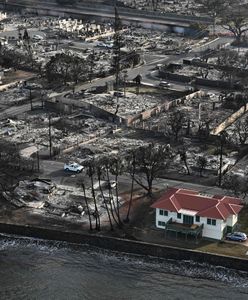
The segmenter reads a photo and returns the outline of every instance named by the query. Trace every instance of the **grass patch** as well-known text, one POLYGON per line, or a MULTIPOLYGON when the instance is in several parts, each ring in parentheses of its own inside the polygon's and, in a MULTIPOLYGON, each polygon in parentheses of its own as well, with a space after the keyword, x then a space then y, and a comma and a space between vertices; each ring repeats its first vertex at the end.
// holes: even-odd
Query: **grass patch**
POLYGON ((203 252, 215 253, 216 254, 231 256, 235 257, 246 258, 248 259, 248 257, 246 254, 247 250, 248 252, 248 247, 244 246, 245 245, 235 243, 219 242, 213 242, 206 245, 198 247, 194 250, 197 250, 203 252))

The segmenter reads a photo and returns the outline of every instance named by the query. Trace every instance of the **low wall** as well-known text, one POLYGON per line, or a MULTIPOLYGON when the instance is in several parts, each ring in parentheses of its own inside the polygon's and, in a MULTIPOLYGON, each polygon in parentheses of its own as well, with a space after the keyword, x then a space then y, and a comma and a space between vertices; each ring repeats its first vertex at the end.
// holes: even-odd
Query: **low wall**
POLYGON ((210 134, 213 135, 218 135, 220 133, 235 122, 236 121, 248 111, 248 104, 247 104, 243 106, 237 111, 228 117, 225 121, 220 124, 215 128, 212 130, 210 134))
MULTIPOLYGON (((196 85, 199 85, 213 87, 231 89, 235 89, 239 90, 241 88, 239 84, 235 84, 235 82, 231 87, 231 83, 227 81, 217 80, 213 80, 202 78, 198 78, 198 77, 193 79, 196 85)), ((188 76, 180 74, 173 73, 160 70, 159 73, 159 77, 170 80, 188 83, 192 81, 192 76, 188 76)))
POLYGON ((231 66, 219 65, 205 62, 196 60, 184 59, 183 62, 183 64, 190 65, 198 67, 206 68, 208 69, 213 68, 217 70, 221 70, 229 72, 233 72, 245 75, 247 76, 248 72, 248 70, 243 68, 239 68, 231 66))
POLYGON ((111 113, 92 104, 85 101, 83 101, 67 98, 60 97, 48 99, 45 103, 46 107, 51 108, 49 109, 54 109, 65 112, 66 113, 72 113, 76 110, 80 109, 89 114, 91 114, 95 116, 96 117, 102 118, 115 123, 118 124, 125 124, 126 120, 123 118, 117 115, 111 113))
POLYGON ((130 126, 134 124, 136 124, 149 119, 150 118, 154 116, 156 116, 163 112, 165 112, 171 109, 172 108, 191 100, 192 98, 196 97, 200 97, 206 94, 202 91, 197 91, 195 92, 185 96, 157 106, 153 108, 146 111, 140 113, 127 119, 127 125, 130 126))
POLYGON ((95 234, 78 233, 38 227, 20 226, 17 225, 0 223, 0 232, 2 233, 19 235, 50 240, 63 241, 73 243, 86 244, 97 247, 125 253, 156 257, 167 259, 190 260, 200 263, 205 263, 244 271, 248 271, 248 260, 225 256, 218 255, 173 247, 149 243, 118 238, 108 237, 95 234))

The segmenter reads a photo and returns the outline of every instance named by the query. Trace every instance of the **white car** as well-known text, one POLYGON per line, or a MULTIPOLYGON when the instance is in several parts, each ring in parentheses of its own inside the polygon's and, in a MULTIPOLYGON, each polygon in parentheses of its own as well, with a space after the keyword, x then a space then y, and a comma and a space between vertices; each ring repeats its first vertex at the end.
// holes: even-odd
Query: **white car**
POLYGON ((100 187, 105 190, 105 189, 109 189, 109 188, 113 189, 116 188, 117 183, 115 182, 117 181, 109 181, 111 182, 105 181, 100 181, 100 183, 98 182, 95 183, 93 187, 95 190, 99 190, 100 188, 100 187))
POLYGON ((75 163, 70 163, 66 164, 65 162, 64 166, 64 170, 66 171, 69 171, 78 173, 83 172, 81 171, 85 168, 83 166, 79 165, 80 164, 73 162, 75 163))
POLYGON ((41 36, 39 35, 34 35, 31 37, 35 40, 40 41, 45 39, 41 36))
POLYGON ((161 81, 159 84, 159 86, 164 87, 171 87, 171 84, 165 81, 161 81))

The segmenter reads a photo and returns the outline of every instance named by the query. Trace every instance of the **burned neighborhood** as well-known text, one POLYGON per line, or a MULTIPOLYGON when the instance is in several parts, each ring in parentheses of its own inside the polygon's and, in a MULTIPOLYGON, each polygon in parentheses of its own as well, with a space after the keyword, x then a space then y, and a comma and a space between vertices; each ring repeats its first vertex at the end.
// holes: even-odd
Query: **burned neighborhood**
POLYGON ((117 251, 163 258, 189 260, 217 265, 220 256, 220 266, 247 271, 248 239, 248 34, 248 1, 208 0, 175 1, 155 0, 96 1, 76 0, 24 1, 2 0, 0 4, 0 156, 1 165, 0 192, 0 233, 14 234, 44 239, 84 244, 117 251), (177 249, 174 255, 172 249, 177 249))

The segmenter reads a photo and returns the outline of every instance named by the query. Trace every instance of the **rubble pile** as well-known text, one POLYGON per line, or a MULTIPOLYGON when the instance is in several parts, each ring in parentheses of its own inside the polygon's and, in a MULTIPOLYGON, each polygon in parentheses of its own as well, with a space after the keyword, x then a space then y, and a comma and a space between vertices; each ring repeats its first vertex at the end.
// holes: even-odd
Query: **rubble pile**
POLYGON ((151 30, 147 29, 145 30, 141 28, 135 28, 131 26, 123 33, 123 39, 124 37, 126 47, 130 50, 137 49, 135 50, 140 50, 145 53, 150 52, 155 52, 158 54, 171 54, 171 53, 175 54, 175 52, 179 51, 178 53, 191 45, 196 42, 187 38, 176 34, 170 33, 162 33, 159 31, 151 30))
POLYGON ((95 156, 98 157, 103 156, 109 156, 118 154, 119 157, 123 157, 132 150, 137 148, 146 144, 146 142, 142 140, 130 139, 123 137, 111 136, 113 137, 108 137, 99 139, 82 146, 77 149, 69 154, 64 155, 63 158, 69 161, 77 161, 78 163, 82 163, 86 160, 95 156))
POLYGON ((169 0, 171 1, 163 0, 154 1, 152 0, 119 0, 125 4, 123 5, 141 10, 147 10, 165 12, 171 12, 181 14, 192 14, 199 5, 197 5, 196 1, 192 0, 169 0))
MULTIPOLYGON (((203 149, 199 146, 189 143, 186 149, 187 163, 191 173, 192 174, 198 175, 199 171, 199 166, 198 168, 197 162, 199 157, 205 157, 207 161, 206 167, 204 169, 205 174, 206 172, 217 175, 219 168, 220 159, 218 153, 218 145, 215 147, 203 149)), ((170 166, 170 170, 178 172, 181 174, 188 174, 184 163, 181 158, 179 153, 174 159, 170 166)), ((223 166, 229 167, 235 165, 237 158, 235 153, 229 153, 231 154, 223 153, 223 166)), ((182 148, 177 149, 180 151, 182 148)))
POLYGON ((92 37, 104 34, 113 34, 114 32, 113 28, 110 23, 99 24, 93 23, 86 23, 81 20, 74 19, 68 18, 70 19, 59 19, 55 27, 54 26, 55 31, 57 28, 68 33, 72 33, 76 34, 78 38, 85 40, 87 38, 92 38, 92 37))
MULTIPOLYGON (((40 113, 37 115, 26 115, 25 119, 15 120, 6 120, 0 123, 0 134, 5 140, 19 145, 24 144, 36 144, 40 146, 40 148, 44 147, 47 148, 49 144, 49 119, 47 113, 40 113)), ((51 133, 53 146, 62 150, 87 140, 93 137, 103 135, 111 129, 111 126, 100 120, 87 118, 75 123, 68 121, 64 121, 63 117, 57 116, 51 118, 51 133), (67 122, 70 123, 66 126, 67 122), (78 126, 79 122, 81 126, 78 126), (75 132, 75 127, 77 128, 75 132)))
MULTIPOLYGON (((3 197, 17 208, 26 207, 37 210, 35 212, 45 215, 54 216, 69 219, 75 221, 88 222, 88 214, 89 212, 94 220, 95 207, 93 200, 91 188, 86 189, 85 194, 88 204, 89 210, 88 212, 82 188, 63 185, 55 185, 52 181, 36 178, 38 179, 20 181, 13 191, 3 192, 3 197)), ((103 195, 100 191, 99 186, 99 182, 95 182, 94 186, 97 208, 102 221, 107 218, 106 204, 110 210, 111 205, 110 202, 120 206, 123 202, 121 198, 114 195, 110 196, 108 186, 105 181, 100 182, 103 195), (105 201, 103 198, 104 195, 105 201)))
POLYGON ((176 73, 182 75, 195 77, 200 78, 215 80, 219 80, 222 79, 222 72, 216 69, 212 68, 211 69, 199 67, 191 66, 183 66, 182 68, 177 70, 176 73))
POLYGON ((223 103, 217 94, 211 93, 204 97, 196 97, 177 107, 175 109, 150 118, 149 120, 145 122, 145 126, 157 128, 161 131, 167 131, 168 129, 169 120, 172 118, 175 111, 179 111, 184 112, 186 117, 185 122, 185 128, 187 127, 187 123, 190 122, 191 132, 194 133, 198 131, 200 125, 204 124, 208 124, 210 130, 214 128, 219 124, 225 120, 232 112, 232 110, 223 108, 223 103))
POLYGON ((12 51, 21 56, 32 55, 32 59, 37 63, 44 67, 51 57, 61 52, 68 51, 84 59, 88 59, 89 55, 92 54, 92 48, 95 47, 94 58, 94 69, 96 73, 108 72, 110 68, 111 62, 110 54, 106 51, 101 51, 101 48, 97 48, 98 44, 97 43, 93 45, 85 43, 80 43, 88 37, 96 37, 96 40, 100 40, 102 35, 113 34, 112 24, 106 23, 96 24, 95 22, 89 23, 74 19, 62 19, 54 17, 23 17, 16 15, 5 23, 4 32, 0 32, 0 36, 6 39, 6 49, 12 51), (22 37, 26 28, 30 39, 28 48, 22 39, 22 37), (76 44, 73 43, 75 40, 76 44))
POLYGON ((4 105, 8 106, 21 104, 25 102, 28 98, 29 100, 29 92, 27 89, 23 89, 23 84, 20 83, 15 85, 17 86, 10 89, 5 90, 7 91, 2 91, 0 95, 0 105, 4 105))
POLYGON ((126 97, 122 93, 120 97, 108 94, 100 94, 93 96, 85 97, 85 101, 114 114, 117 112, 118 115, 124 117, 135 115, 143 111, 151 109, 159 104, 169 102, 169 97, 164 96, 162 101, 160 97, 147 94, 142 94, 138 95, 131 93, 126 92, 126 97))

